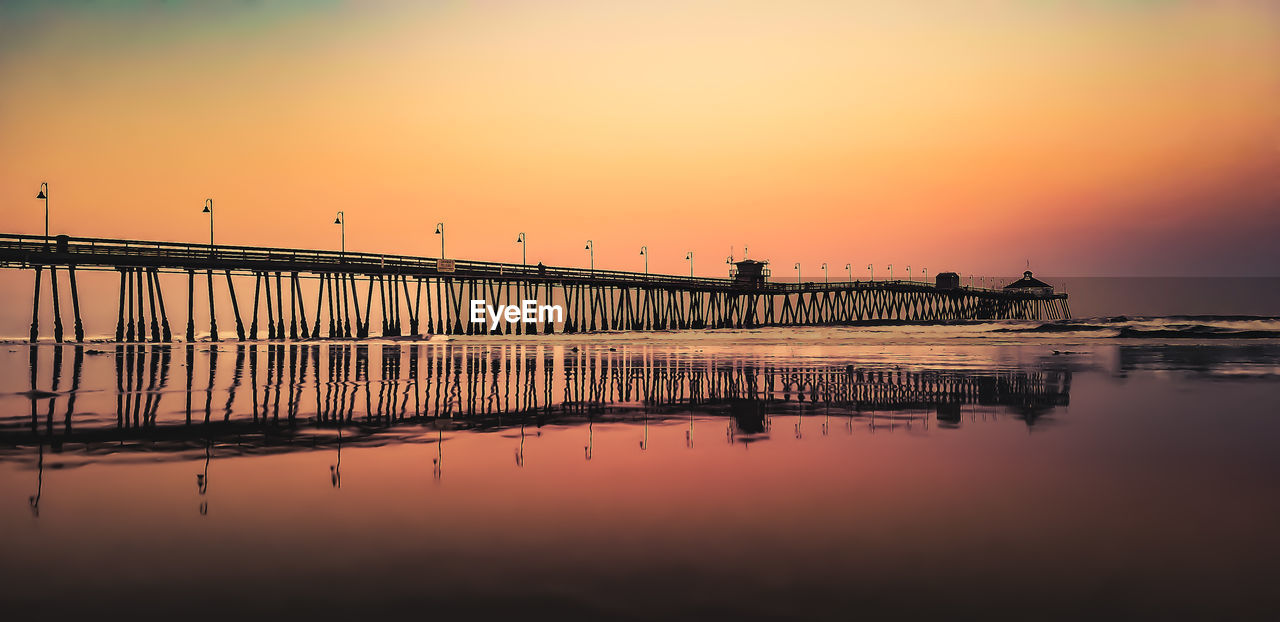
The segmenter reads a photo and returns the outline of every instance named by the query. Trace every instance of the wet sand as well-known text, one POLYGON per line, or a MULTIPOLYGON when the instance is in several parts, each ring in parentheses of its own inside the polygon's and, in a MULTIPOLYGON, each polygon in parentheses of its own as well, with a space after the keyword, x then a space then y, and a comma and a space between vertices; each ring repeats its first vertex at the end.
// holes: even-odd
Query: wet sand
POLYGON ((1029 337, 1018 343, 867 343, 835 339, 822 347, 787 344, 785 339, 635 342, 607 336, 533 342, 368 343, 10 346, 0 353, 0 524, 6 537, 0 598, 7 612, 77 617, 124 607, 142 617, 435 615, 702 619, 708 617, 845 619, 852 616, 1072 618, 1102 614, 1150 617, 1254 617, 1276 609, 1279 501, 1276 497, 1280 345, 1268 340, 1180 343, 1029 337))

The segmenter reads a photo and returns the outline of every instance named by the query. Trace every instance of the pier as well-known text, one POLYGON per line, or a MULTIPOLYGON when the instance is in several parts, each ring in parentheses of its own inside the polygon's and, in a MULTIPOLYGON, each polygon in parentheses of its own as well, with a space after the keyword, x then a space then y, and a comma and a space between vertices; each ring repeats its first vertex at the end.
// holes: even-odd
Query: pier
POLYGON ((952 283, 891 280, 772 282, 763 262, 738 262, 764 268, 755 274, 716 278, 354 252, 58 236, 53 237, 0 234, 0 268, 34 271, 30 341, 40 339, 39 312, 45 271, 54 320, 53 337, 56 342, 67 340, 63 295, 70 296, 71 340, 85 341, 77 276, 79 270, 118 272, 117 319, 112 337, 118 342, 173 342, 177 333, 196 341, 195 311, 199 303, 207 313, 210 340, 221 340, 216 314, 215 291, 229 297, 236 340, 354 339, 403 336, 565 333, 941 322, 973 320, 1047 320, 1071 317, 1066 294, 1047 289, 975 288, 952 283), (519 305, 524 299, 564 308, 564 320, 539 324, 501 323, 495 328, 469 321, 469 301, 482 300, 491 305, 519 305), (186 292, 169 291, 168 301, 186 302, 186 330, 174 333, 159 276, 162 272, 186 274, 186 292), (379 317, 378 331, 371 324, 376 310, 379 317))

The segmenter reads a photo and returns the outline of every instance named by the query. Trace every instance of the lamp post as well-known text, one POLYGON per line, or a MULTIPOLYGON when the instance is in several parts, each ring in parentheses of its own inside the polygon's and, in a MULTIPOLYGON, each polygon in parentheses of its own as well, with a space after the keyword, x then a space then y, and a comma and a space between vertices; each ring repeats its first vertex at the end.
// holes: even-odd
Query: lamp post
POLYGON ((849 275, 849 281, 852 282, 854 281, 851 267, 851 263, 847 263, 846 266, 846 270, 848 271, 849 275))
POLYGON ((797 284, 799 285, 801 282, 801 265, 798 261, 794 266, 797 271, 797 284))
POLYGON ((445 256, 445 244, 444 227, 444 223, 441 222, 437 224, 437 226, 435 233, 441 237, 441 252, 440 257, 442 260, 445 256))
POLYGON ((869 272, 869 280, 874 280, 874 275, 873 264, 869 264, 868 263, 867 268, 869 272))
POLYGON ((922 274, 922 278, 925 283, 927 284, 927 268, 922 268, 921 270, 922 274))
POLYGON ((341 235, 341 248, 340 261, 345 260, 345 216, 343 211, 338 211, 334 223, 340 225, 341 235))
POLYGON ((585 249, 589 251, 590 259, 590 268, 593 273, 594 271, 594 254, 593 241, 588 239, 586 244, 585 249))
POLYGON ((829 282, 829 276, 828 265, 825 261, 821 266, 824 272, 824 283, 829 282))
POLYGON ((520 232, 516 241, 522 244, 522 266, 527 265, 527 244, 526 235, 524 232, 520 232))
POLYGON ((642 246, 639 254, 644 257, 644 272, 647 278, 649 270, 648 265, 648 261, 647 246, 642 246))
POLYGON ((888 280, 892 281, 893 279, 893 266, 892 264, 888 264, 888 268, 890 279, 888 280))
POLYGON ((911 266, 907 264, 906 268, 907 276, 907 280, 910 281, 911 279, 911 266))
POLYGON ((691 279, 694 275, 693 260, 693 252, 688 250, 686 258, 689 262, 690 268, 690 275, 691 279))
POLYGON ((41 182, 40 189, 36 198, 44 201, 45 227, 45 244, 47 248, 49 241, 49 219, 48 196, 48 186, 47 182, 41 182))
POLYGON ((202 212, 209 214, 210 234, 209 248, 211 253, 214 251, 214 223, 213 200, 209 198, 207 198, 202 212))

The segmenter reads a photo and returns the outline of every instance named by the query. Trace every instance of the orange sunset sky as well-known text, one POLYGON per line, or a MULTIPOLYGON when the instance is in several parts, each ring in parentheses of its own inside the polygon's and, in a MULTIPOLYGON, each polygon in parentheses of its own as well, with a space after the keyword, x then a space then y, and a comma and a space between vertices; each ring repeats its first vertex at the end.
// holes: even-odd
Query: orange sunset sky
POLYGON ((348 250, 436 255, 435 222, 447 222, 448 256, 519 262, 518 231, 529 234, 529 262, 585 266, 585 240, 594 239, 597 268, 641 269, 640 245, 650 248, 652 271, 687 273, 686 251, 693 250, 698 274, 722 275, 731 246, 773 262, 780 277, 801 261, 810 275, 829 261, 833 275, 851 261, 860 277, 869 263, 967 273, 1010 274, 1030 266, 1047 275, 1280 275, 1280 3, 1263 1, 1051 0, 569 2, 532 0, 521 2, 3 2, 0 10, 0 232, 42 233, 41 181, 50 183, 53 233, 207 242, 206 196, 214 198, 218 242, 337 248, 336 210, 346 211, 348 250))

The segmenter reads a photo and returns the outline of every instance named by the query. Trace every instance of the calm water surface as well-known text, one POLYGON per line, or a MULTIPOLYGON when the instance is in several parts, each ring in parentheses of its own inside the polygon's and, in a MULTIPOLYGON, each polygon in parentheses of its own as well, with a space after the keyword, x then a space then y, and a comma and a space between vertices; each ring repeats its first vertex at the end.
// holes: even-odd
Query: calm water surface
POLYGON ((11 616, 89 617, 112 611, 150 618, 344 617, 400 613, 421 617, 747 618, 958 617, 1074 618, 1105 614, 1145 617, 1264 617, 1278 610, 1280 485, 1280 339, 1119 339, 1080 333, 1003 332, 997 337, 919 328, 878 340, 861 329, 774 330, 663 338, 554 336, 511 341, 51 346, 0 347, 0 603, 11 616))

